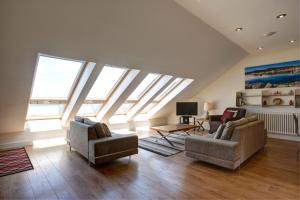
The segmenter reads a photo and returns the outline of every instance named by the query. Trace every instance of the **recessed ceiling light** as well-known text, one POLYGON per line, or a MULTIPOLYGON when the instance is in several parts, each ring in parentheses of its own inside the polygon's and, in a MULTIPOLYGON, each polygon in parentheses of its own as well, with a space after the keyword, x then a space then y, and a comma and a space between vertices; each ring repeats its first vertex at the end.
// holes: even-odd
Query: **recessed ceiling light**
POLYGON ((280 14, 275 17, 279 19, 286 17, 288 15, 286 14, 280 14))
POLYGON ((271 32, 265 33, 264 35, 265 37, 269 37, 277 33, 278 32, 273 31, 271 32))
POLYGON ((261 50, 264 48, 261 46, 260 46, 256 49, 261 50))
POLYGON ((234 30, 238 32, 243 30, 243 28, 241 27, 239 27, 234 30))
POLYGON ((296 40, 291 40, 288 42, 292 43, 296 42, 296 40))

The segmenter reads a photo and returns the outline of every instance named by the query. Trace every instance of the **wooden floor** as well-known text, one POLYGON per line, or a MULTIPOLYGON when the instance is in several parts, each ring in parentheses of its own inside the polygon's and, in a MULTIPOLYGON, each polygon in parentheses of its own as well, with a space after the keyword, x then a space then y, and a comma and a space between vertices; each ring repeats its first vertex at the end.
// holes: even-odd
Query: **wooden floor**
POLYGON ((232 171, 186 158, 183 153, 166 158, 140 149, 138 155, 133 156, 130 162, 127 158, 121 159, 112 163, 93 168, 87 165, 86 161, 75 152, 70 152, 67 146, 54 147, 45 149, 26 148, 34 166, 34 170, 24 172, 0 178, 0 199, 124 199, 221 199, 300 199, 299 174, 299 163, 296 159, 296 143, 281 140, 269 139, 267 146, 242 166, 240 171, 232 171))

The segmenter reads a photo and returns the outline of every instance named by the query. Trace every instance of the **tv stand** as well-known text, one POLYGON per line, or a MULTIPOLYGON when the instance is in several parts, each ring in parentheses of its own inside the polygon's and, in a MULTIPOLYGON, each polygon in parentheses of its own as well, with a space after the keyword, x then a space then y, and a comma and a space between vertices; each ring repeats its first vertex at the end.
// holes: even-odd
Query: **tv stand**
POLYGON ((190 118, 193 118, 193 123, 195 126, 195 117, 189 116, 180 116, 179 121, 180 124, 190 124, 190 118))

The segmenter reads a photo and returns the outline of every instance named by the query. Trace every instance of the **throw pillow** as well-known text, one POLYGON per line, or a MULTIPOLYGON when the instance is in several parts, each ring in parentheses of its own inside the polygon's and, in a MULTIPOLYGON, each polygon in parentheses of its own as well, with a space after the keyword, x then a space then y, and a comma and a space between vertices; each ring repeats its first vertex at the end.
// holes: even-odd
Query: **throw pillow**
POLYGON ((242 118, 242 119, 234 121, 231 121, 227 122, 223 131, 222 135, 220 139, 225 140, 230 140, 231 138, 235 127, 243 125, 249 122, 248 121, 248 120, 244 118, 242 118))
POLYGON ((106 135, 103 130, 102 127, 101 123, 98 123, 86 118, 84 119, 84 123, 93 127, 94 127, 98 138, 102 138, 106 137, 106 135))
POLYGON ((101 124, 103 133, 107 136, 105 137, 111 137, 112 136, 110 131, 108 127, 105 123, 103 123, 101 124))
POLYGON ((84 123, 84 118, 79 116, 75 116, 74 119, 75 121, 79 122, 84 123))
POLYGON ((233 121, 228 121, 230 122, 227 122, 220 138, 222 140, 230 140, 234 129, 233 121))
POLYGON ((226 119, 229 119, 233 117, 234 113, 226 110, 223 112, 223 114, 220 120, 221 123, 224 123, 226 119))
POLYGON ((219 139, 222 135, 223 131, 225 127, 225 124, 221 124, 221 126, 220 124, 216 132, 215 133, 213 138, 215 139, 219 139))
POLYGON ((226 111, 233 112, 234 113, 232 117, 234 118, 237 117, 238 111, 236 110, 228 110, 226 111))

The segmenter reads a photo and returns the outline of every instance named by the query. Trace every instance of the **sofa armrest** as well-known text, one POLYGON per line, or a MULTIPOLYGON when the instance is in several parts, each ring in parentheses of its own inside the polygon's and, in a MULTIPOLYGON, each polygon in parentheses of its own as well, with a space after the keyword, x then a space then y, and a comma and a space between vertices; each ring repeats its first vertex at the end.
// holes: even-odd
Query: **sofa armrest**
POLYGON ((209 121, 220 121, 222 116, 223 115, 209 115, 209 121))
POLYGON ((137 149, 138 147, 138 136, 134 135, 125 135, 113 134, 113 136, 89 141, 89 148, 90 156, 96 157, 115 153, 124 151, 132 149, 137 149))
POLYGON ((187 136, 185 140, 185 150, 188 151, 213 157, 225 160, 235 161, 239 159, 240 157, 240 146, 238 142, 225 140, 215 139, 203 136, 187 136))
POLYGON ((89 132, 90 126, 87 125, 79 122, 71 121, 70 124, 70 130, 69 134, 70 146, 73 148, 78 152, 87 158, 88 156, 88 148, 89 132))

